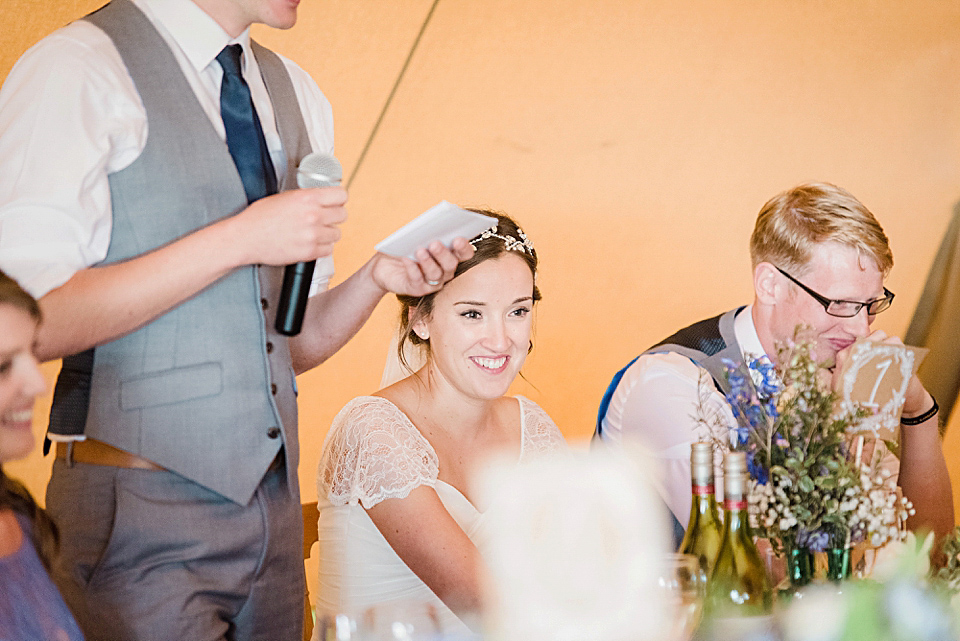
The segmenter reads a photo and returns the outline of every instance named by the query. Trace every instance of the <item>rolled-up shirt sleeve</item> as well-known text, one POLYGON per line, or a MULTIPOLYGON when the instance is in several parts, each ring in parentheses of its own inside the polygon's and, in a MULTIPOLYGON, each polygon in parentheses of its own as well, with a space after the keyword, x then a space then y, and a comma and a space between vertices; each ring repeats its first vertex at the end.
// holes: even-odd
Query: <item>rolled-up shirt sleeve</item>
MULTIPOLYGON (((21 57, 0 89, 0 267, 37 298, 68 281, 78 271, 96 265, 107 256, 113 219, 108 176, 129 166, 142 153, 148 134, 146 115, 138 93, 116 48, 103 31, 81 19, 46 37, 21 57)), ((284 59, 298 99, 313 149, 333 154, 333 118, 330 104, 310 76, 292 61, 284 59)), ((315 291, 326 289, 333 274, 333 257, 319 259, 311 288, 315 291)), ((209 113, 210 118, 219 118, 219 113, 209 113)), ((197 74, 188 67, 184 73, 197 74)), ((276 138, 275 130, 267 138, 276 138)), ((181 67, 189 63, 182 58, 181 67)))
POLYGON ((143 109, 130 77, 107 37, 95 27, 80 20, 51 35, 27 52, 12 69, 0 91, 0 267, 37 298, 68 281, 75 272, 103 261, 109 246, 112 219, 108 175, 132 163, 144 146, 147 133, 143 109))

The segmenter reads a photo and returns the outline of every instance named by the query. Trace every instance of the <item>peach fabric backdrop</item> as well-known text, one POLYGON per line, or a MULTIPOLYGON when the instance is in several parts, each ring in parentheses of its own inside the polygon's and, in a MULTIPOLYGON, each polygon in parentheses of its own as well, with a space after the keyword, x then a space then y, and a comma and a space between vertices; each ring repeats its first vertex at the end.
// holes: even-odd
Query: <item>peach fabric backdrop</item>
MULTIPOLYGON (((904 333, 960 190, 960 5, 937 0, 845 2, 818 0, 686 0, 681 2, 606 0, 439 0, 398 91, 358 172, 357 161, 433 2, 429 0, 304 0, 298 25, 288 33, 256 28, 255 37, 298 61, 317 81, 335 106, 337 153, 352 183, 349 220, 336 253, 339 280, 361 265, 381 238, 440 199, 502 209, 519 219, 541 254, 540 286, 544 294, 536 322, 536 348, 515 388, 544 406, 572 442, 591 435, 597 403, 612 374, 643 348, 685 324, 749 301, 752 292, 746 242, 758 209, 772 194, 803 181, 821 178, 847 187, 875 212, 891 238, 897 263, 888 284, 898 301, 875 325, 892 333, 904 333)), ((322 440, 334 414, 349 398, 376 390, 397 309, 388 299, 354 340, 327 363, 300 378, 303 500, 315 497, 314 475, 322 440)), ((4 0, 0 7, 0 79, 32 42, 100 5, 101 0, 4 0)), ((41 497, 51 463, 38 455, 8 467, 41 497)), ((960 420, 955 416, 946 442, 956 492, 960 487, 960 420)), ((35 429, 41 434, 49 404, 49 396, 40 402, 35 429)), ((59 364, 43 367, 52 382, 59 364)))

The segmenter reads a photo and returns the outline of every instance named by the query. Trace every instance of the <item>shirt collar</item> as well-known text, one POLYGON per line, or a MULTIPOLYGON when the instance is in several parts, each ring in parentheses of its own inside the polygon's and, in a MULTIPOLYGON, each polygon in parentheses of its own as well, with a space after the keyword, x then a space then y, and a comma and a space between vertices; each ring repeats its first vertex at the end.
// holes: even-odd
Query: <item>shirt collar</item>
POLYGON ((769 360, 769 355, 766 354, 758 335, 752 316, 752 305, 748 305, 742 310, 737 315, 734 322, 734 333, 740 348, 741 354, 744 358, 744 362, 747 362, 751 356, 755 358, 761 356, 766 356, 769 360))
POLYGON ((156 23, 169 34, 198 73, 204 70, 216 57, 225 46, 236 43, 241 44, 244 50, 244 67, 250 56, 249 39, 249 28, 245 30, 235 39, 231 39, 219 24, 191 0, 134 0, 135 4, 142 10, 156 23))

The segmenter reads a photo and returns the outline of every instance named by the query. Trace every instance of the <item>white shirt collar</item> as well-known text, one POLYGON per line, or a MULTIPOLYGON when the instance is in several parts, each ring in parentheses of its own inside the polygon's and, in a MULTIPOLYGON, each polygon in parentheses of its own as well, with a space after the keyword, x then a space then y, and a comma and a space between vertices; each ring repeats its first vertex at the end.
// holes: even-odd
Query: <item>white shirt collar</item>
POLYGON ((748 305, 742 310, 737 315, 734 322, 734 332, 742 354, 744 358, 744 362, 748 362, 751 357, 766 356, 769 360, 769 355, 766 354, 758 335, 752 316, 752 305, 748 305))
POLYGON ((177 45, 198 73, 203 71, 216 57, 225 46, 236 43, 241 44, 244 50, 244 69, 250 57, 249 39, 249 27, 233 40, 216 21, 191 0, 133 0, 136 5, 146 14, 157 27, 165 31, 177 45))

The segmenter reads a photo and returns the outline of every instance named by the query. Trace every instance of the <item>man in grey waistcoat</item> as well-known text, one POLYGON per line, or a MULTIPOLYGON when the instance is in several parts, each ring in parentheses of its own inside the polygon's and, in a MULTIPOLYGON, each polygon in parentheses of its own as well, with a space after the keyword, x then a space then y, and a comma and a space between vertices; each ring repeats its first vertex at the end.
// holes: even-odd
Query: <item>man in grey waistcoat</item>
POLYGON ((116 0, 46 38, 21 57, 0 92, 0 266, 39 298, 45 316, 36 351, 42 359, 65 359, 55 391, 49 433, 56 456, 46 507, 61 527, 62 557, 53 574, 89 639, 300 639, 304 585, 301 543, 295 375, 324 361, 352 337, 387 291, 419 295, 438 289, 473 249, 461 238, 449 249, 435 242, 413 262, 377 255, 339 286, 326 290, 332 271, 331 253, 345 215, 346 192, 338 187, 293 190, 298 162, 312 150, 333 154, 331 107, 315 84, 298 66, 249 40, 252 23, 287 29, 296 21, 297 0, 116 0), (318 260, 302 333, 291 339, 273 328, 284 265, 318 260))
MULTIPOLYGON (((651 347, 617 373, 603 398, 599 412, 595 438, 614 446, 637 439, 660 461, 662 497, 682 530, 687 524, 691 502, 690 445, 703 434, 696 418, 698 404, 706 414, 718 417, 732 429, 738 425, 725 398, 724 358, 743 364, 747 355, 776 361, 776 345, 790 339, 799 323, 809 327, 816 342, 817 362, 841 364, 858 338, 900 342, 870 327, 877 314, 889 308, 894 296, 883 284, 894 262, 888 240, 873 214, 849 192, 828 183, 808 183, 779 194, 766 203, 757 218, 750 243, 755 297, 753 303, 690 325, 651 347), (701 380, 712 383, 705 392, 701 380)), ((910 528, 932 528, 941 536, 952 529, 954 516, 951 489, 938 430, 936 402, 914 375, 910 382, 902 412, 900 477, 898 482, 917 510, 909 522, 910 528)))

